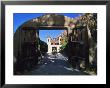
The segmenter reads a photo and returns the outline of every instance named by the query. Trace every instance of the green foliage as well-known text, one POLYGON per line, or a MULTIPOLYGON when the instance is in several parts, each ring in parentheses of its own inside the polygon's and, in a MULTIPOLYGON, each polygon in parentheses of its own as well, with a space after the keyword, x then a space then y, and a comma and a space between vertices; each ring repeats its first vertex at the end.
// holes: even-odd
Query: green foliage
POLYGON ((60 49, 63 50, 65 49, 68 42, 68 40, 66 36, 63 38, 62 47, 61 45, 60 49))
POLYGON ((66 48, 67 42, 63 42, 65 43, 61 46, 61 50, 64 50, 62 49, 66 48))

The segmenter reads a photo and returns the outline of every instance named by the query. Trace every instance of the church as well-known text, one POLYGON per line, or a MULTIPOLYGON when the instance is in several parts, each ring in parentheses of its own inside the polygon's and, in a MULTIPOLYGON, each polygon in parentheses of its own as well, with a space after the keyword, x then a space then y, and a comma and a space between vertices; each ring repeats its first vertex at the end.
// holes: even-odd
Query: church
POLYGON ((48 51, 47 53, 58 52, 60 51, 60 48, 65 41, 65 35, 67 38, 67 32, 68 34, 67 30, 65 30, 55 38, 51 38, 50 36, 47 36, 47 39, 48 51))
POLYGON ((59 52, 60 50, 61 45, 62 46, 61 44, 62 38, 63 37, 59 36, 56 38, 51 38, 49 35, 47 38, 48 50, 48 52, 46 53, 59 52))

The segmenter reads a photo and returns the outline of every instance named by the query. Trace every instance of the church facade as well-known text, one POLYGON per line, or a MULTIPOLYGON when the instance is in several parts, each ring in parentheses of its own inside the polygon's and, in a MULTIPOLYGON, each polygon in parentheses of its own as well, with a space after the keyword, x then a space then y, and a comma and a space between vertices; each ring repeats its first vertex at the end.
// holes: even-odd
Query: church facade
POLYGON ((59 36, 56 38, 51 38, 49 35, 47 38, 48 50, 48 52, 46 53, 59 52, 60 50, 61 45, 62 46, 61 44, 62 38, 63 37, 59 36))

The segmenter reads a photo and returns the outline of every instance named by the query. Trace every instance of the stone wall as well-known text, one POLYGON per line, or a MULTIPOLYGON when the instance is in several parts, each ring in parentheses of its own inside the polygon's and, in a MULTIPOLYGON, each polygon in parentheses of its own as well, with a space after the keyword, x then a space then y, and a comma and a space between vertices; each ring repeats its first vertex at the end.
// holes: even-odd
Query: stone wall
POLYGON ((70 56, 71 57, 76 55, 76 56, 80 57, 85 58, 85 63, 86 67, 90 67, 94 65, 96 69, 97 65, 96 67, 97 63, 97 56, 96 58, 97 54, 97 14, 87 13, 89 14, 85 14, 81 16, 78 18, 76 18, 77 20, 75 27, 76 28, 73 28, 71 33, 69 33, 69 46, 71 47, 69 51, 70 53, 69 57, 70 56), (83 43, 83 45, 79 46, 79 50, 77 46, 73 46, 75 45, 75 41, 79 41, 83 43), (72 43, 71 38, 74 38, 72 39, 73 41, 72 43))
POLYGON ((37 45, 38 37, 35 29, 31 28, 21 28, 19 29, 18 29, 14 35, 14 59, 15 63, 14 61, 15 67, 14 65, 15 73, 18 71, 22 71, 21 72, 25 69, 32 67, 32 65, 37 64, 38 60, 37 47, 38 43, 37 45))

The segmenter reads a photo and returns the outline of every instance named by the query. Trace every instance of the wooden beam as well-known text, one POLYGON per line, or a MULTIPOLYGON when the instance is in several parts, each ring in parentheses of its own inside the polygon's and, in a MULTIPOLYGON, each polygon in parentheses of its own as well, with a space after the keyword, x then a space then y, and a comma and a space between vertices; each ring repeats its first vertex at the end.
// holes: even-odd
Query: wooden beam
POLYGON ((26 30, 53 30, 51 29, 60 30, 68 30, 66 29, 70 26, 40 26, 36 27, 24 27, 21 29, 26 30))

